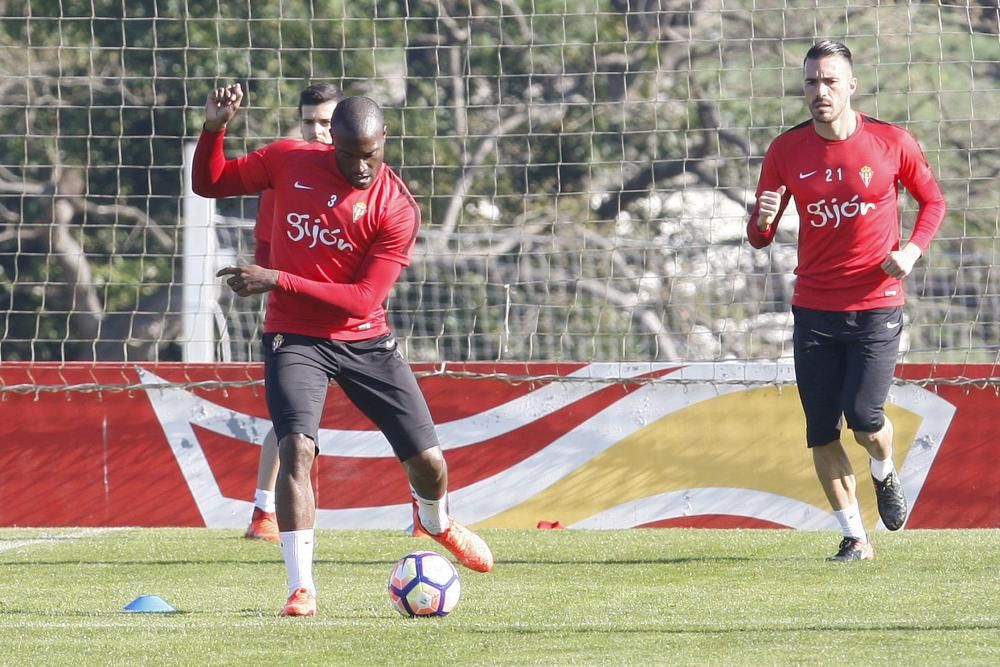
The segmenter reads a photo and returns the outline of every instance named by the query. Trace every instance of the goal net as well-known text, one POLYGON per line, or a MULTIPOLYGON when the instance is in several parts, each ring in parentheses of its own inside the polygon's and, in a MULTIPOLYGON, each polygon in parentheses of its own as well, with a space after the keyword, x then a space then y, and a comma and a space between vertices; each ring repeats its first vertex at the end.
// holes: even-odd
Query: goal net
MULTIPOLYGON (((421 205, 424 221, 413 260, 388 300, 391 321, 409 359, 415 362, 615 362, 762 361, 790 357, 790 300, 796 249, 796 225, 790 219, 769 251, 755 251, 745 242, 745 224, 763 153, 776 134, 808 118, 801 94, 801 60, 810 43, 823 38, 843 40, 855 53, 855 108, 908 128, 920 142, 948 199, 949 211, 937 239, 907 280, 905 361, 997 364, 1000 316, 997 233, 1000 102, 998 11, 995 2, 715 1, 508 1, 498 3, 322 0, 306 3, 35 0, 0 4, 0 285, 0 357, 5 361, 258 361, 262 300, 232 298, 213 273, 228 262, 252 260, 255 197, 206 202, 191 194, 184 157, 199 134, 205 97, 214 86, 239 81, 249 97, 225 140, 230 157, 296 132, 297 91, 311 83, 326 81, 383 103, 390 133, 385 159, 403 176, 421 205)), ((901 222, 905 239, 914 218, 915 205, 903 195, 901 222)))

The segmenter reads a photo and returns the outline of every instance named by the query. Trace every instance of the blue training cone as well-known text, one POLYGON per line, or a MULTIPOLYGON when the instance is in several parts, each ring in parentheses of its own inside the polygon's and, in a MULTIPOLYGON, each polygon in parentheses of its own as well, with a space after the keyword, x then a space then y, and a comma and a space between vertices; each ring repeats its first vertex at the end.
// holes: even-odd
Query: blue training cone
POLYGON ((177 610, 157 595, 142 595, 135 599, 123 608, 123 611, 130 612, 159 613, 165 613, 174 612, 177 610))

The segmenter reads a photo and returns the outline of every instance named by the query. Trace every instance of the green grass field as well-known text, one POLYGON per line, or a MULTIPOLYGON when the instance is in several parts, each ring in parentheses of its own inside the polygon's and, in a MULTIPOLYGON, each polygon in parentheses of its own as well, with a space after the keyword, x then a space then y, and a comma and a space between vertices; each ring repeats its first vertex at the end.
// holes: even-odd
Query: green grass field
POLYGON ((499 561, 490 575, 461 570, 463 594, 457 609, 444 619, 403 619, 391 607, 384 588, 392 562, 409 551, 437 546, 432 542, 389 531, 319 531, 316 555, 320 613, 309 619, 276 617, 285 597, 284 569, 277 546, 240 539, 238 531, 191 529, 86 530, 82 529, 0 529, 0 664, 7 665, 494 665, 801 664, 1000 665, 1000 530, 880 532, 875 539, 877 561, 844 565, 824 562, 839 541, 835 533, 753 530, 483 531, 499 561), (138 595, 159 594, 179 611, 171 614, 125 613, 121 609, 138 595))

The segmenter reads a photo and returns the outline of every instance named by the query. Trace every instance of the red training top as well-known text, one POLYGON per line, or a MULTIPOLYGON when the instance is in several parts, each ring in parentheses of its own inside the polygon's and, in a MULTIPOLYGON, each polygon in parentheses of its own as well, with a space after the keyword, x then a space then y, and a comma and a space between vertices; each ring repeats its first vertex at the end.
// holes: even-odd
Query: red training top
POLYGON ((273 226, 275 198, 274 191, 269 189, 260 193, 254 231, 255 247, 254 255, 256 265, 271 268, 270 257, 270 238, 273 226))
POLYGON ((900 227, 897 190, 901 183, 920 205, 910 240, 924 252, 943 221, 946 205, 938 184, 916 140, 901 127, 858 113, 857 130, 846 140, 826 140, 816 132, 811 119, 777 136, 765 154, 756 193, 758 198, 764 190, 775 191, 783 184, 786 188, 777 216, 766 232, 757 228, 758 208, 754 208, 747 226, 749 243, 757 249, 769 245, 790 198, 794 197, 800 220, 797 275, 792 305, 827 311, 850 311, 903 305, 903 281, 889 276, 879 267, 891 251, 900 249, 900 227))
POLYGON ((383 303, 403 267, 408 266, 421 219, 418 205, 399 176, 383 163, 369 188, 358 191, 339 173, 332 146, 286 138, 237 159, 225 160, 222 132, 202 131, 195 154, 192 179, 194 192, 207 197, 222 197, 274 190, 274 199, 269 266, 279 271, 278 287, 269 293, 264 328, 265 333, 292 333, 339 340, 363 340, 389 332, 383 303))

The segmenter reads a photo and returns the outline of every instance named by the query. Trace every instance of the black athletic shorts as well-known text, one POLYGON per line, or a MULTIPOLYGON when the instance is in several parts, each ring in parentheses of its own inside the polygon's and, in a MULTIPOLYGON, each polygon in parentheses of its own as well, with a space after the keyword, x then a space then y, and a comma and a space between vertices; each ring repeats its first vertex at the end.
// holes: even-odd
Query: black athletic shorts
POLYGON ((346 342, 292 334, 264 334, 266 400, 278 441, 291 433, 303 433, 318 443, 318 433, 329 381, 336 381, 348 398, 382 431, 399 460, 404 461, 439 444, 430 412, 412 370, 399 351, 392 333, 366 340, 346 342))
POLYGON ((793 307, 794 324, 793 335, 794 362, 798 391, 806 419, 807 443, 810 448, 839 440, 842 414, 849 429, 859 432, 877 432, 884 424, 884 406, 894 376, 902 327, 902 309, 898 307, 842 312, 825 311, 793 307))

